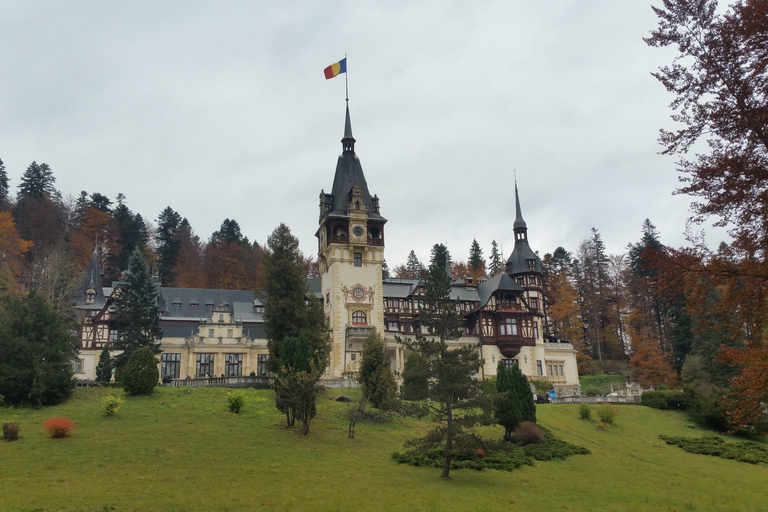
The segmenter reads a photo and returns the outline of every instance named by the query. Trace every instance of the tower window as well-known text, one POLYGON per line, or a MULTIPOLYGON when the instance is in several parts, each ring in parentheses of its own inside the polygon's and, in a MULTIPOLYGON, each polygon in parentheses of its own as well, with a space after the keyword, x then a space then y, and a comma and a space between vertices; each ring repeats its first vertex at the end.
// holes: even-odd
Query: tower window
POLYGON ((362 267, 362 253, 356 252, 354 254, 354 266, 357 267, 362 267))
POLYGON ((535 272, 536 271, 536 267, 535 260, 531 259, 528 259, 527 262, 529 271, 535 272))

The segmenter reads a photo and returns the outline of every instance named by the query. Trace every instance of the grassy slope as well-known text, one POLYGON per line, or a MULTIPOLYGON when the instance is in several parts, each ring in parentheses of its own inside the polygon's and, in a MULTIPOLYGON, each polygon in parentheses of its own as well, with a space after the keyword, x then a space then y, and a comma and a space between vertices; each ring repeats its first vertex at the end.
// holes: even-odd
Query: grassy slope
MULTIPOLYGON (((659 510, 755 511, 768 510, 765 494, 768 482, 768 468, 686 453, 659 440, 657 435, 702 435, 685 427, 682 415, 635 406, 621 406, 616 426, 606 431, 597 431, 594 424, 578 420, 577 405, 539 405, 538 421, 563 439, 590 448, 592 455, 571 457, 567 461, 540 463, 511 473, 492 471, 455 471, 450 482, 439 479, 439 470, 395 465, 388 454, 400 449, 402 441, 427 427, 423 422, 405 418, 386 425, 358 424, 356 440, 346 438, 346 405, 322 400, 309 436, 303 437, 285 429, 283 417, 273 408, 269 392, 248 391, 251 401, 240 417, 226 412, 225 389, 160 389, 150 398, 130 398, 114 418, 103 417, 99 399, 110 390, 86 389, 62 406, 40 410, 0 410, 1 420, 18 420, 23 424, 20 441, 0 444, 0 508, 60 508, 75 509, 105 507, 146 510, 580 510, 588 511, 659 510), (68 415, 80 426, 68 440, 50 440, 41 426, 48 417, 68 415)), ((486 436, 501 437, 501 428, 487 428, 486 436)))

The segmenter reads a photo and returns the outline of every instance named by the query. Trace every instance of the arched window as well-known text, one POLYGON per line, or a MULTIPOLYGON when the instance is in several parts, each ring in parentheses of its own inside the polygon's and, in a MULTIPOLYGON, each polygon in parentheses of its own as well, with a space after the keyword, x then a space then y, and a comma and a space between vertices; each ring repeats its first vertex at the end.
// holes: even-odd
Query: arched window
POLYGON ((359 311, 354 311, 352 315, 352 323, 355 325, 363 325, 367 324, 366 315, 364 311, 361 311, 357 310, 359 311))

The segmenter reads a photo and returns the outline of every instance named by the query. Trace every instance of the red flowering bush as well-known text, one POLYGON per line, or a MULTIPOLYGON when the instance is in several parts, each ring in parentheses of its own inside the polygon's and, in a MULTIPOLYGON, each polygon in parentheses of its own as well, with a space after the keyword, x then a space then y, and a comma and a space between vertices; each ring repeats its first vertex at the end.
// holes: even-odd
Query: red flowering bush
POLYGON ((483 449, 479 448, 478 447, 475 451, 475 453, 478 457, 482 458, 486 457, 486 453, 483 449))
POLYGON ((50 434, 52 438, 61 438, 69 436, 70 431, 77 429, 77 425, 71 420, 65 417, 60 417, 58 418, 49 418, 44 424, 45 430, 50 434))

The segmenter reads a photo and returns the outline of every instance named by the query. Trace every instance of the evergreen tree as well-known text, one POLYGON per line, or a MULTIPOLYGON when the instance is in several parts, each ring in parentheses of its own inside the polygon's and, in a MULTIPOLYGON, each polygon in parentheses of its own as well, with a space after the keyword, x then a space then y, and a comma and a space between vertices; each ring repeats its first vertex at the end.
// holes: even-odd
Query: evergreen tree
POLYGON ((450 268, 451 257, 449 252, 447 248, 444 244, 435 244, 431 250, 430 267, 436 264, 445 272, 445 268, 450 268))
POLYGON ((118 339, 113 344, 112 349, 124 351, 115 358, 115 365, 118 369, 126 364, 134 351, 142 347, 148 347, 155 354, 160 353, 160 340, 162 336, 162 331, 159 325, 159 317, 157 307, 158 290, 150 275, 149 269, 139 249, 134 249, 124 283, 119 286, 119 292, 114 302, 115 312, 115 323, 118 328, 119 334, 118 339))
POLYGON ((469 269, 474 272, 485 268, 485 261, 482 254, 482 250, 479 245, 475 238, 473 240, 470 250, 468 261, 469 269))
POLYGON ((400 389, 400 395, 403 400, 414 401, 423 400, 427 398, 429 393, 429 379, 427 363, 418 353, 411 353, 405 361, 402 376, 402 383, 400 389))
POLYGON ((434 258, 430 266, 425 284, 424 307, 420 315, 421 323, 431 330, 430 338, 417 333, 414 340, 397 339, 401 343, 421 356, 421 363, 411 370, 410 378, 416 381, 424 380, 428 381, 428 402, 421 402, 416 405, 426 414, 431 414, 438 425, 422 438, 409 440, 404 444, 415 451, 423 452, 444 446, 444 464, 441 477, 448 478, 454 453, 479 440, 470 430, 479 424, 487 424, 490 420, 490 402, 480 392, 475 379, 481 367, 478 346, 463 345, 450 350, 447 342, 461 338, 462 317, 457 311, 457 304, 449 298, 451 283, 442 260, 434 258))
POLYGON ((498 392, 495 398, 495 415, 499 424, 505 427, 504 441, 511 441, 513 433, 520 423, 525 422, 536 423, 536 415, 533 394, 527 379, 520 369, 515 364, 510 368, 506 367, 503 362, 499 361, 497 368, 496 388, 498 392))
POLYGON ((163 286, 172 286, 175 282, 175 276, 173 270, 177 262, 180 247, 180 243, 176 235, 180 228, 182 220, 181 216, 168 205, 160 214, 158 218, 158 226, 156 231, 158 275, 163 286))
POLYGON ((386 350, 386 344, 384 338, 373 329, 364 341, 360 373, 360 382, 364 399, 374 407, 383 410, 391 410, 394 406, 397 387, 390 365, 390 359, 386 350))
POLYGON ((220 229, 214 232, 211 237, 210 243, 216 245, 222 244, 223 245, 235 244, 239 245, 243 244, 244 240, 238 223, 233 219, 231 220, 227 218, 222 223, 220 229))
POLYGON ((386 259, 384 259, 382 265, 382 279, 385 280, 390 278, 390 273, 386 259))
POLYGON ((158 362, 155 356, 156 352, 149 346, 142 346, 134 351, 130 356, 122 374, 122 381, 125 392, 130 395, 144 395, 151 394, 159 382, 159 377, 158 362))
POLYGON ((408 277, 416 279, 420 278, 422 273, 424 269, 423 264, 421 263, 416 255, 414 250, 411 250, 408 256, 406 267, 408 277))
POLYGON ((6 202, 8 198, 9 188, 9 182, 7 174, 2 159, 0 159, 0 205, 2 205, 6 202))
POLYGON ((29 197, 37 199, 47 198, 56 199, 60 196, 59 192, 55 189, 54 184, 56 180, 50 167, 45 163, 38 164, 34 160, 27 168, 22 176, 19 186, 18 199, 29 197))
POLYGON ((0 349, 0 392, 6 403, 14 405, 27 404, 38 406, 54 405, 62 402, 70 395, 76 384, 73 375, 73 362, 78 352, 78 342, 44 299, 33 290, 27 297, 10 295, 0 299, 0 349))
POLYGON ((110 355, 109 346, 105 344, 100 354, 99 360, 96 369, 96 373, 97 381, 102 382, 108 382, 111 380, 112 372, 112 367, 110 359, 110 355))
POLYGON ((316 367, 312 347, 307 336, 303 331, 296 336, 289 336, 283 339, 279 361, 279 367, 274 378, 274 385, 276 404, 277 409, 286 414, 287 426, 293 427, 297 418, 302 424, 301 431, 304 435, 308 434, 311 420, 316 414, 316 397, 320 390, 317 383, 322 371, 316 367))
POLYGON ((265 279, 263 301, 265 307, 264 318, 264 328, 270 355, 270 370, 277 371, 281 356, 281 346, 285 338, 303 333, 309 341, 312 356, 315 367, 323 371, 327 365, 330 352, 330 341, 325 317, 321 303, 308 289, 304 276, 303 256, 299 250, 299 243, 285 224, 280 224, 268 238, 267 242, 270 252, 264 256, 263 262, 265 279))
POLYGON ((501 259, 497 242, 494 239, 491 244, 492 246, 490 261, 489 275, 492 277, 502 272, 504 269, 501 259))
POLYGON ((97 192, 91 193, 91 198, 90 207, 96 209, 105 213, 109 214, 113 211, 111 209, 112 201, 106 196, 97 192))
POLYGON ((144 221, 140 214, 134 214, 123 201, 125 197, 120 194, 118 204, 112 212, 112 217, 119 232, 118 242, 119 248, 119 252, 116 258, 118 269, 126 269, 131 255, 136 247, 142 251, 146 248, 149 242, 149 238, 144 221))

